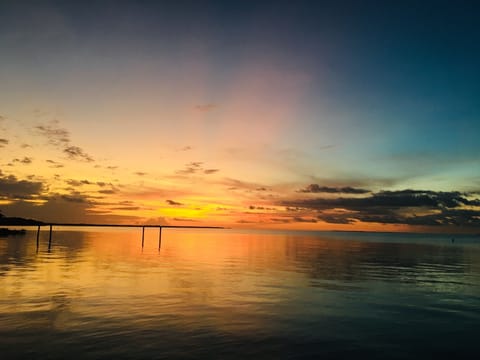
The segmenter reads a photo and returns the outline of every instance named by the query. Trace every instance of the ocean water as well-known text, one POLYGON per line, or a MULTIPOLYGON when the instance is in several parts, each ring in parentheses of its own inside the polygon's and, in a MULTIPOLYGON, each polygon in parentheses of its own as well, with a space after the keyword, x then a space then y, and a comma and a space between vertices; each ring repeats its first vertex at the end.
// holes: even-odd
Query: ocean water
POLYGON ((145 245, 141 247, 141 230, 94 230, 70 231, 56 229, 49 249, 47 232, 42 232, 38 249, 34 230, 25 235, 0 238, 0 359, 246 359, 339 359, 354 356, 382 359, 405 359, 441 356, 477 358, 480 347, 480 238, 472 236, 452 236, 401 234, 281 232, 164 229, 160 250, 158 246, 158 229, 145 229, 145 245))

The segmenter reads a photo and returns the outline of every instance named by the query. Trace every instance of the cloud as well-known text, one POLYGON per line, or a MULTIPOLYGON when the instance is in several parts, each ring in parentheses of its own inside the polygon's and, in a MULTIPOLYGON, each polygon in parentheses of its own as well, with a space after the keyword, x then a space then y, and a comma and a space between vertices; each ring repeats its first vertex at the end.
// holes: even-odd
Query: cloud
POLYGON ((33 159, 29 157, 25 157, 22 159, 16 158, 11 161, 14 163, 21 163, 26 165, 31 164, 33 159))
POLYGON ((251 210, 263 210, 272 211, 277 209, 270 207, 258 206, 250 205, 249 208, 251 210))
POLYGON ((68 202, 81 203, 89 203, 89 199, 82 194, 78 193, 71 193, 73 194, 64 195, 60 195, 60 197, 64 200, 68 202))
POLYGON ((371 192, 368 190, 360 188, 346 187, 335 187, 321 186, 317 184, 311 184, 306 187, 306 188, 298 190, 298 192, 307 193, 333 193, 356 194, 365 194, 371 192))
POLYGON ((35 128, 40 134, 46 138, 49 144, 61 149, 64 154, 66 154, 69 159, 74 160, 90 162, 94 161, 94 159, 84 151, 84 150, 77 146, 72 145, 70 139, 70 134, 68 130, 60 127, 58 124, 59 122, 55 120, 46 125, 39 125, 35 127, 35 128))
POLYGON ((114 194, 118 192, 118 190, 114 189, 101 189, 103 190, 99 190, 98 193, 105 194, 109 195, 114 194))
POLYGON ((150 225, 169 225, 169 223, 165 218, 161 217, 156 217, 158 218, 154 218, 142 219, 141 224, 150 225))
POLYGON ((86 180, 81 180, 67 179, 69 180, 65 180, 65 184, 66 183, 71 186, 78 187, 85 185, 88 185, 93 184, 90 181, 86 180))
POLYGON ((298 212, 303 210, 302 208, 296 207, 288 207, 288 205, 285 209, 286 211, 291 212, 298 212))
POLYGON ((9 199, 13 200, 16 199, 28 199, 32 198, 41 194, 44 189, 44 185, 42 182, 22 180, 18 180, 14 175, 4 176, 0 172, 0 198, 9 199))
POLYGON ((182 204, 182 203, 171 200, 166 200, 166 201, 169 205, 176 206, 181 206, 185 204, 182 204))
POLYGON ((47 138, 49 144, 56 146, 67 146, 70 142, 70 135, 69 131, 63 128, 58 127, 58 121, 54 121, 49 125, 39 125, 35 127, 40 134, 47 138))
POLYGON ((350 218, 351 217, 344 215, 346 214, 334 214, 322 213, 322 214, 318 216, 318 219, 328 223, 337 224, 350 224, 354 223, 354 219, 350 218))
POLYGON ((204 162, 193 161, 195 162, 191 162, 184 165, 184 168, 175 172, 178 175, 184 175, 203 174, 210 175, 216 173, 221 170, 219 169, 212 168, 206 169, 203 167, 204 162))
POLYGON ((292 219, 286 218, 270 218, 270 221, 276 223, 288 223, 292 222, 292 219))
POLYGON ((195 106, 195 109, 202 112, 206 112, 214 110, 217 106, 215 104, 209 103, 207 104, 200 104, 195 106))
POLYGON ((183 222, 199 222, 199 220, 187 218, 173 218, 174 221, 183 222))
POLYGON ((197 173, 197 172, 202 170, 202 162, 191 162, 187 164, 186 164, 184 168, 184 169, 176 171, 177 174, 180 174, 185 175, 197 173))
POLYGON ((93 162, 94 160, 91 156, 84 152, 80 147, 76 146, 68 146, 62 151, 66 154, 69 159, 74 160, 82 160, 88 162, 93 162))
POLYGON ((455 191, 445 192, 438 192, 426 190, 414 190, 409 189, 397 191, 382 191, 363 197, 349 197, 287 200, 281 203, 286 206, 316 211, 318 219, 329 223, 346 224, 358 221, 372 223, 418 225, 438 226, 443 225, 455 225, 480 226, 480 199, 472 197, 472 193, 463 193, 455 191), (342 210, 333 213, 332 209, 342 210))
POLYGON ((257 189, 267 188, 261 184, 249 182, 237 179, 231 178, 225 178, 222 180, 222 184, 228 187, 229 190, 244 190, 248 192, 258 191, 262 191, 257 189))
POLYGON ((138 171, 133 174, 140 176, 144 176, 148 174, 146 172, 142 172, 138 171))
POLYGON ((243 224, 254 224, 258 222, 256 221, 242 219, 235 222, 238 222, 236 223, 243 224))
POLYGON ((113 186, 111 183, 107 183, 102 181, 97 181, 96 183, 99 187, 103 187, 108 186, 108 185, 113 186))
POLYGON ((49 159, 46 160, 47 163, 51 164, 50 168, 62 168, 65 166, 62 164, 49 159))
POLYGON ((308 218, 298 217, 294 217, 293 220, 294 222, 309 223, 316 223, 318 220, 314 218, 308 218))
POLYGON ((9 144, 9 140, 2 138, 0 138, 0 148, 1 148, 9 144))
POLYGON ((141 209, 139 206, 123 206, 119 207, 114 207, 109 210, 112 210, 129 211, 137 211, 141 209))

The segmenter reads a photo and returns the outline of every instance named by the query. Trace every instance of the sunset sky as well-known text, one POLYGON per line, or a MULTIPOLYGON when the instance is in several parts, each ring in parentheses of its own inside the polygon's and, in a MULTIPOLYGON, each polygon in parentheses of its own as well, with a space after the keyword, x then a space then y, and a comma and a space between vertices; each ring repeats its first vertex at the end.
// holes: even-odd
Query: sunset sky
POLYGON ((0 209, 4 215, 59 222, 74 222, 197 225, 286 229, 480 232, 480 4, 475 1, 12 1, 1 0, 0 5, 0 209))

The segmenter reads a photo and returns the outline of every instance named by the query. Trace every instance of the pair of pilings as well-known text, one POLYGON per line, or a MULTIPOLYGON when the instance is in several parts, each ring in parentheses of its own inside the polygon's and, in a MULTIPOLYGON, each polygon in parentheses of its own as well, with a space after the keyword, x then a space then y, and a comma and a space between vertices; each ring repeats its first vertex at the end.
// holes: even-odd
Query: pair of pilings
MULTIPOLYGON (((37 227, 36 243, 36 247, 38 251, 39 245, 39 240, 40 230, 41 226, 39 224, 37 227)), ((51 249, 52 235, 52 225, 49 225, 49 240, 48 247, 49 251, 51 249)))
MULTIPOLYGON (((161 246, 162 234, 162 227, 159 227, 159 231, 158 244, 158 248, 160 251, 161 246)), ((144 246, 144 240, 145 226, 142 226, 142 250, 144 246)))

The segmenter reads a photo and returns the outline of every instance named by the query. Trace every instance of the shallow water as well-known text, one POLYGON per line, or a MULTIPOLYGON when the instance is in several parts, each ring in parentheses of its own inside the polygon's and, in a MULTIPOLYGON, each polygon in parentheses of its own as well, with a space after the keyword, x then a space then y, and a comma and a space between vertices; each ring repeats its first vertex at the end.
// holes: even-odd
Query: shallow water
POLYGON ((371 357, 403 359, 422 356, 476 356, 480 326, 480 239, 461 235, 452 242, 449 236, 394 234, 271 232, 255 232, 228 230, 182 230, 164 229, 162 243, 158 250, 158 230, 146 229, 145 246, 141 248, 141 230, 94 231, 87 229, 81 232, 55 230, 52 245, 48 249, 48 233, 42 232, 37 250, 34 231, 24 236, 0 238, 0 352, 2 359, 66 358, 97 359, 117 358, 188 359, 200 358, 241 359, 248 357, 272 359, 340 358, 362 355, 371 357))

